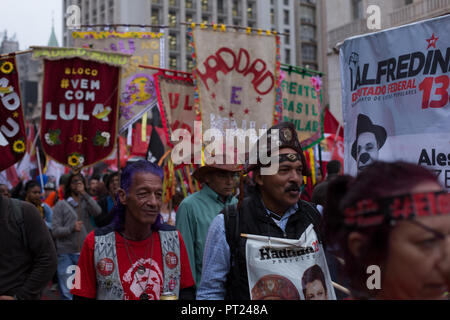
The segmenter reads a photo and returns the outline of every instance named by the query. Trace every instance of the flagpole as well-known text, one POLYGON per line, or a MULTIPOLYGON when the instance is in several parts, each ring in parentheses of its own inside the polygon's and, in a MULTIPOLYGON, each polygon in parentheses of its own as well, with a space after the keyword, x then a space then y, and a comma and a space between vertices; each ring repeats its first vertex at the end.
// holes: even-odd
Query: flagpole
POLYGON ((337 142, 337 138, 339 134, 341 127, 341 123, 339 123, 339 125, 335 135, 333 146, 331 152, 331 157, 333 157, 334 150, 337 142))
POLYGON ((41 166, 40 157, 39 147, 36 146, 36 153, 38 165, 40 180, 40 182, 43 190, 44 186, 42 174, 42 170, 41 166))
POLYGON ((117 135, 116 140, 117 138, 117 144, 116 142, 117 148, 117 171, 120 172, 120 135, 117 135))

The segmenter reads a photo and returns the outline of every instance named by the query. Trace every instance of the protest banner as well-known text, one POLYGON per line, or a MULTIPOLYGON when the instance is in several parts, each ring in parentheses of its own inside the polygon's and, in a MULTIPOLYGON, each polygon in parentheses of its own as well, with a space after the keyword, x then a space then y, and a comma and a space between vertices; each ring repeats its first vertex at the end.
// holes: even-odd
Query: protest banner
POLYGON ((419 164, 435 171, 441 183, 450 191, 450 103, 449 99, 450 71, 450 36, 448 29, 450 22, 450 14, 440 17, 345 40, 340 50, 344 128, 345 154, 344 165, 346 173, 355 174, 377 159, 387 161, 402 160, 419 164))
POLYGON ((319 76, 313 76, 305 71, 293 66, 282 67, 281 86, 283 106, 282 111, 282 120, 294 123, 301 145, 304 150, 310 148, 324 138, 323 133, 323 126, 321 102, 322 98, 321 91, 321 86, 322 82, 319 76))
POLYGON ((167 144, 173 148, 173 143, 171 140, 171 133, 178 128, 185 129, 193 136, 194 134, 194 122, 196 118, 194 103, 195 91, 193 81, 192 74, 171 70, 165 70, 161 69, 158 73, 154 75, 155 79, 158 100, 160 109, 160 113, 165 133, 167 144))
POLYGON ((298 240, 268 237, 248 234, 246 244, 246 257, 250 296, 252 300, 336 300, 336 298, 323 247, 316 239, 315 232, 311 224, 298 240), (311 286, 315 282, 316 287, 311 286))
POLYGON ((76 47, 88 48, 110 52, 115 52, 132 55, 130 62, 123 70, 121 76, 120 98, 119 121, 119 133, 123 133, 128 129, 147 112, 157 104, 156 93, 153 76, 154 70, 144 69, 139 68, 139 64, 150 65, 157 67, 163 67, 163 47, 163 33, 145 32, 114 32, 104 31, 100 32, 90 31, 72 33, 76 47))
POLYGON ((24 157, 26 150, 26 135, 23 112, 20 93, 19 82, 19 76, 15 56, 7 56, 0 58, 0 155, 0 172, 8 168, 13 165, 24 157))
POLYGON ((113 150, 117 133, 119 79, 121 66, 126 65, 130 56, 117 53, 113 54, 85 49, 49 48, 34 47, 34 57, 45 58, 44 63, 43 91, 42 98, 43 103, 41 121, 40 135, 44 152, 54 160, 70 167, 74 170, 79 170, 84 167, 92 165, 108 156, 113 150))
POLYGON ((281 108, 281 93, 279 87, 280 60, 279 51, 279 37, 269 31, 265 32, 253 32, 249 29, 245 33, 231 27, 227 30, 223 24, 220 28, 216 25, 211 28, 194 24, 189 27, 193 49, 193 59, 195 67, 193 72, 196 95, 195 105, 198 118, 201 118, 203 132, 211 128, 219 129, 223 132, 227 129, 256 129, 259 135, 259 129, 267 129, 273 125, 276 120, 277 108, 281 108))

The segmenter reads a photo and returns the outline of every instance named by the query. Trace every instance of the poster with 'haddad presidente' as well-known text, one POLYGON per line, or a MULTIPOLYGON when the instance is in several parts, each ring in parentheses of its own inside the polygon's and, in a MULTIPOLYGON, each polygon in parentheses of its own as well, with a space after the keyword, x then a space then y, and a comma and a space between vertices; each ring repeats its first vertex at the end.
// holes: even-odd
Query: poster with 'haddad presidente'
POLYGON ((450 15, 436 18, 345 40, 340 50, 345 150, 344 166, 346 172, 355 175, 375 160, 391 161, 402 160, 422 165, 435 172, 443 186, 450 190, 450 36, 448 29, 450 22, 450 15))

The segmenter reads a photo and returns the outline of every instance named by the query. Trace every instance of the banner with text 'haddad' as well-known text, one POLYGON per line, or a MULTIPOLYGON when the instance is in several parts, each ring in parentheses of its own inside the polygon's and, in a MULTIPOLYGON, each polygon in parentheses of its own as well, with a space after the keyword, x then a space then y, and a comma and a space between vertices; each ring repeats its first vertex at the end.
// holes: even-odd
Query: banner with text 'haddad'
POLYGON ((247 235, 246 251, 247 270, 251 300, 336 300, 336 298, 322 244, 318 243, 317 236, 311 224, 298 240, 251 235, 247 235))
POLYGON ((347 39, 343 44, 340 51, 344 124, 345 158, 345 172, 352 174, 359 172, 375 160, 393 161, 402 160, 422 165, 436 172, 441 183, 450 191, 450 34, 448 30, 450 23, 450 15, 444 16, 363 36, 347 39))
MULTIPOLYGON (((117 133, 118 105, 118 93, 120 66, 110 63, 103 63, 87 59, 86 55, 73 55, 62 59, 44 60, 43 97, 43 104, 41 122, 41 139, 45 153, 55 160, 76 170, 92 165, 108 156, 113 150, 117 133)), ((110 54, 102 52, 97 52, 104 61, 109 61, 110 54)), ((46 57, 40 50, 35 50, 35 56, 46 57)), ((56 51, 53 55, 64 49, 50 49, 50 51, 56 51)), ((127 55, 121 58, 128 59, 127 55)))
POLYGON ((8 57, 4 58, 0 58, 0 156, 0 172, 10 167, 24 157, 26 149, 26 136, 22 105, 19 88, 19 77, 15 57, 8 57))
POLYGON ((221 130, 230 129, 269 129, 275 121, 276 106, 280 107, 281 95, 278 83, 280 70, 279 55, 279 37, 269 32, 260 33, 222 30, 225 26, 221 26, 221 31, 210 28, 196 27, 192 29, 195 68, 193 72, 196 86, 198 112, 201 113, 203 131, 213 128, 221 130))

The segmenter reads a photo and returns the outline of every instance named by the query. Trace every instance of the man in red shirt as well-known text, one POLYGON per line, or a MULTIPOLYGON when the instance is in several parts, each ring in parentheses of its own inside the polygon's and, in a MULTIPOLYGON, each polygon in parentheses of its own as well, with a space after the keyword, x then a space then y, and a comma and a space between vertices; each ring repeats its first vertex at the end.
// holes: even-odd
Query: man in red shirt
POLYGON ((184 242, 180 234, 175 228, 164 223, 159 211, 162 205, 163 181, 163 173, 160 167, 146 161, 139 161, 126 166, 121 175, 121 187, 118 192, 119 201, 115 208, 115 217, 111 224, 103 228, 97 229, 89 234, 84 242, 75 276, 75 280, 71 292, 74 296, 74 300, 84 298, 103 300, 159 300, 162 294, 168 292, 180 299, 195 299, 194 283, 184 242))

